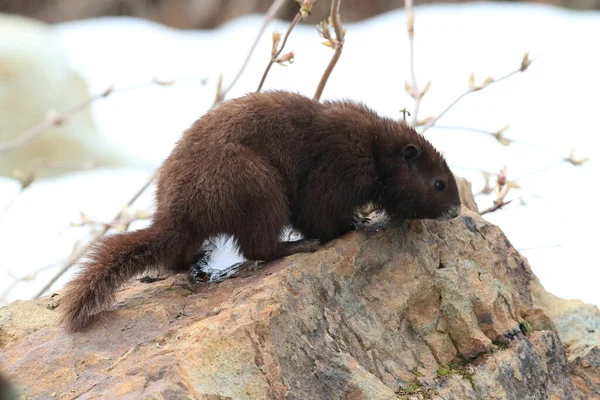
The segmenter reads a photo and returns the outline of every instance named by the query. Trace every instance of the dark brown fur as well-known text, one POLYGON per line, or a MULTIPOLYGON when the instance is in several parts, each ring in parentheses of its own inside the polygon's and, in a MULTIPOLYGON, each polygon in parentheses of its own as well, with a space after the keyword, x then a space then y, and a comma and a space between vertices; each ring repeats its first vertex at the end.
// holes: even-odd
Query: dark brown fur
POLYGON ((420 135, 404 123, 380 117, 365 106, 352 102, 317 102, 300 95, 283 92, 266 92, 224 102, 208 112, 187 130, 161 168, 157 185, 157 208, 152 224, 148 228, 106 237, 96 244, 79 274, 68 284, 63 304, 67 325, 73 331, 89 325, 92 316, 110 304, 118 287, 134 276, 154 266, 177 270, 188 268, 202 253, 200 248, 206 240, 219 234, 233 235, 244 257, 253 260, 272 260, 298 252, 315 250, 317 241, 327 242, 350 230, 356 208, 369 202, 384 209, 391 215, 406 218, 452 218, 459 214, 460 202, 455 180, 442 156, 420 135), (295 227, 307 240, 288 243, 279 240, 283 228, 288 225, 295 227), (444 182, 445 190, 435 189, 436 181, 444 182))

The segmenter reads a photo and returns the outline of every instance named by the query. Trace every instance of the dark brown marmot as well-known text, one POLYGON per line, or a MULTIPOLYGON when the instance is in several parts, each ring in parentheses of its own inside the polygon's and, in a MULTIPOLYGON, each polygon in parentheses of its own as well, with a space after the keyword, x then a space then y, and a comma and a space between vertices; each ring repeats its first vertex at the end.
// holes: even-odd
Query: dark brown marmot
POLYGON ((62 303, 68 329, 78 330, 88 325, 93 315, 110 305, 119 286, 147 269, 161 267, 178 271, 187 268, 201 255, 203 243, 218 234, 232 235, 246 259, 268 261, 296 253, 316 250, 319 243, 325 243, 352 229, 354 214, 358 207, 370 202, 394 217, 444 219, 456 217, 460 211, 460 200, 455 180, 443 157, 430 143, 405 123, 381 117, 363 105, 348 101, 329 101, 321 103, 297 94, 275 91, 254 94, 221 103, 199 119, 186 131, 160 169, 156 195, 157 208, 151 225, 144 229, 108 236, 96 243, 78 274, 67 286, 62 303), (290 224, 306 238, 292 243, 279 241, 282 229, 290 224))

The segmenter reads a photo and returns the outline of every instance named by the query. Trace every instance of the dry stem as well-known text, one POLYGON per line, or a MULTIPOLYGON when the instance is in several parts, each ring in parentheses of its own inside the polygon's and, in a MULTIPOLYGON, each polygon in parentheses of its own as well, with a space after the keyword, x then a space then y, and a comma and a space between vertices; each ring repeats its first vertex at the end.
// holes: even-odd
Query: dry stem
POLYGON ((418 118, 418 116, 421 100, 429 88, 430 83, 427 83, 422 90, 419 87, 416 80, 414 49, 414 13, 413 0, 405 0, 405 9, 407 21, 407 32, 409 40, 409 60, 411 80, 411 84, 406 83, 405 88, 411 97, 413 97, 415 101, 415 106, 412 115, 411 125, 416 126, 418 118))
POLYGON ((121 214, 119 219, 108 222, 97 221, 89 218, 86 214, 81 213, 81 221, 71 223, 71 226, 75 227, 88 226, 98 226, 111 229, 114 229, 121 232, 127 231, 132 223, 137 221, 150 219, 150 213, 144 210, 137 210, 132 216, 124 210, 121 214))
POLYGON ((520 187, 515 180, 508 180, 507 168, 506 166, 497 174, 495 186, 488 192, 487 190, 490 188, 489 183, 490 174, 484 173, 486 180, 486 186, 482 192, 487 193, 495 192, 496 198, 493 202, 494 205, 480 212, 480 215, 482 215, 496 211, 508 204, 510 204, 513 200, 506 201, 506 198, 511 189, 520 187))
MULTIPOLYGON (((67 263, 53 276, 35 296, 35 298, 39 298, 70 268, 81 258, 90 247, 94 243, 109 231, 111 227, 111 224, 107 224, 104 228, 94 235, 89 244, 83 247, 78 251, 74 252, 67 263)), ((127 203, 125 207, 128 208, 142 195, 155 179, 157 175, 157 171, 155 171, 146 182, 134 195, 127 203)), ((122 218, 122 210, 112 219, 112 223, 115 223, 122 218)))
POLYGON ((316 100, 320 100, 323 91, 331 73, 336 65, 341 55, 344 43, 344 37, 345 33, 342 28, 340 14, 339 12, 340 8, 341 0, 332 0, 331 4, 330 19, 329 24, 324 24, 321 26, 326 27, 328 33, 330 24, 334 29, 336 38, 333 41, 332 38, 328 38, 331 47, 335 48, 335 52, 326 69, 323 74, 313 98, 316 100))
MULTIPOLYGON (((445 108, 439 115, 428 120, 422 129, 421 133, 423 133, 435 125, 436 122, 452 108, 461 100, 466 96, 474 92, 480 91, 485 88, 494 83, 496 83, 508 78, 520 72, 523 72, 529 65, 528 63, 524 70, 523 63, 519 68, 504 76, 498 79, 487 78, 483 84, 475 86, 476 85, 471 86, 468 90, 464 92, 460 95, 445 108)), ((527 55, 523 58, 526 59, 527 55)))
POLYGON ((251 57, 254 52, 257 45, 265 30, 268 25, 273 19, 279 10, 286 0, 275 0, 267 11, 264 19, 258 34, 243 63, 237 74, 229 86, 221 92, 221 98, 222 100, 225 96, 235 84, 238 80, 245 69, 251 57))
POLYGON ((528 53, 525 53, 518 69, 500 78, 495 80, 489 77, 480 85, 475 85, 473 81, 474 79, 472 75, 469 80, 469 89, 456 98, 451 104, 436 117, 431 117, 427 119, 422 124, 418 119, 418 114, 422 97, 426 94, 430 86, 430 81, 420 90, 416 80, 414 61, 414 13, 413 0, 405 0, 405 7, 407 18, 407 32, 409 40, 409 56, 410 72, 412 83, 405 82, 405 89, 408 93, 415 101, 415 108, 412 117, 412 126, 423 125, 422 134, 430 128, 447 112, 453 107, 463 98, 470 93, 481 90, 493 83, 501 81, 519 72, 524 72, 530 66, 531 62, 528 53))
MULTIPOLYGON (((89 97, 68 109, 64 113, 60 114, 53 112, 48 112, 45 118, 40 123, 29 130, 3 143, 0 143, 0 153, 6 152, 22 146, 29 142, 52 127, 61 125, 65 123, 72 117, 87 108, 90 104, 99 99, 107 97, 117 91, 125 91, 139 88, 140 87, 152 85, 169 86, 177 81, 164 81, 155 79, 150 82, 132 85, 127 87, 118 88, 111 86, 100 93, 89 97)), ((200 81, 204 84, 205 80, 203 79, 200 81)))
POLYGON ((560 166, 565 164, 566 163, 571 161, 567 160, 562 160, 562 161, 552 164, 546 166, 541 168, 524 174, 518 177, 515 181, 541 173, 560 166))
POLYGON ((510 190, 514 188, 520 188, 518 181, 524 178, 538 173, 543 172, 561 165, 568 163, 574 166, 581 166, 588 161, 588 158, 576 159, 572 151, 569 157, 563 158, 561 162, 553 164, 532 172, 526 174, 512 180, 508 180, 506 174, 506 166, 497 176, 496 182, 494 186, 490 186, 490 178, 493 174, 483 171, 481 171, 484 175, 486 182, 485 187, 477 194, 490 194, 495 191, 496 195, 496 199, 493 202, 494 205, 480 212, 480 215, 497 211, 501 209, 506 205, 510 203, 514 200, 505 201, 506 198, 510 190))
POLYGON ((48 269, 53 268, 56 264, 51 264, 40 268, 31 273, 21 277, 16 277, 11 273, 7 271, 7 272, 14 281, 5 289, 0 293, 0 306, 7 304, 7 300, 8 296, 13 289, 20 283, 26 281, 30 281, 34 280, 39 273, 48 269))
POLYGON ((298 12, 290 24, 287 30, 282 43, 278 50, 271 53, 271 58, 264 72, 256 92, 260 92, 262 88, 268 74, 273 64, 278 61, 279 56, 283 50, 287 42, 289 36, 291 32, 294 28, 299 22, 301 20, 302 16, 301 12, 298 12))
POLYGON ((78 113, 86 108, 97 99, 106 97, 112 93, 114 87, 109 87, 109 88, 100 93, 90 97, 72 107, 62 114, 47 113, 46 117, 39 124, 20 135, 15 137, 12 139, 0 144, 0 153, 9 151, 24 145, 34 139, 41 134, 54 126, 62 125, 67 119, 78 113))
POLYGON ((484 215, 488 213, 494 212, 498 210, 511 203, 514 200, 508 200, 510 201, 502 202, 494 202, 494 205, 480 212, 480 215, 484 215))
POLYGON ((465 127, 459 126, 446 126, 434 125, 433 128, 437 129, 456 130, 460 130, 483 134, 488 135, 493 137, 501 144, 507 146, 513 143, 532 148, 541 152, 559 157, 565 159, 564 155, 551 150, 546 149, 536 145, 518 140, 506 137, 502 134, 510 127, 506 126, 494 132, 476 128, 465 127))

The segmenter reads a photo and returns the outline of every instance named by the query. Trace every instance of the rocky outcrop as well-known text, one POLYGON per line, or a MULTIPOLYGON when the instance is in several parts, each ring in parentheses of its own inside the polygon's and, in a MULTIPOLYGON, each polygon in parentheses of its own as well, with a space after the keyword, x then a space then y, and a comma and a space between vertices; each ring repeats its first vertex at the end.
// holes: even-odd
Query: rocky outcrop
POLYGON ((394 225, 376 233, 352 232, 312 254, 300 254, 267 264, 257 271, 246 271, 224 282, 194 287, 183 274, 152 283, 136 282, 119 292, 118 302, 85 332, 68 335, 59 324, 61 293, 33 302, 16 302, 0 310, 0 368, 28 399, 55 398, 284 399, 591 399, 599 396, 599 358, 598 336, 588 338, 581 329, 596 329, 600 320, 599 309, 579 303, 567 303, 544 292, 525 261, 498 228, 463 206, 463 216, 447 222, 417 221, 394 225))

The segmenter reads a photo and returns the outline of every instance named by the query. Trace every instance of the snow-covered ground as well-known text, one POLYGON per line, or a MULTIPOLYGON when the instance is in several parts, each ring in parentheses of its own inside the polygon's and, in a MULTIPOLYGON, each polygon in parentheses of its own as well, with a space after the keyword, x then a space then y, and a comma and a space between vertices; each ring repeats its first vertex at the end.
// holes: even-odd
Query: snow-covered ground
MULTIPOLYGON (((463 126, 494 131, 510 123, 506 136, 568 156, 571 148, 592 159, 582 168, 566 164, 534 174, 527 174, 560 162, 560 157, 516 144, 504 148, 488 136, 462 131, 432 129, 425 135, 444 152, 455 172, 470 179, 478 189, 484 181, 476 169, 496 171, 507 163, 510 178, 518 178, 523 189, 512 194, 527 201, 527 206, 510 205, 504 210, 485 217, 502 228, 515 246, 528 258, 533 269, 547 289, 560 296, 600 304, 600 263, 596 255, 598 218, 596 210, 600 125, 597 118, 600 88, 600 53, 596 44, 600 34, 600 13, 570 11, 538 5, 475 4, 416 7, 416 75, 420 85, 431 79, 432 85, 422 104, 420 116, 436 115, 466 89, 468 76, 472 71, 479 83, 488 76, 499 77, 519 67, 523 53, 529 51, 536 59, 528 71, 465 98, 439 121, 440 125, 463 126)), ((218 75, 222 72, 226 87, 237 72, 262 22, 262 15, 242 17, 214 31, 178 31, 138 19, 112 18, 66 23, 55 26, 58 38, 74 68, 84 76, 94 94, 114 84, 126 86, 155 79, 208 78, 206 85, 186 82, 168 87, 151 86, 118 93, 91 106, 98 128, 111 141, 152 165, 159 165, 183 130, 212 105, 218 75)), ((84 234, 83 228, 69 228, 69 221, 76 221, 80 210, 97 220, 109 220, 147 178, 151 169, 137 169, 83 171, 55 179, 36 182, 20 196, 0 220, 0 292, 12 283, 5 271, 21 277, 52 263, 58 263, 70 254, 74 242, 84 234)), ((323 99, 350 98, 363 101, 383 115, 399 118, 399 110, 414 104, 402 88, 409 75, 404 11, 395 11, 361 23, 345 24, 347 35, 343 54, 326 87, 323 99)), ((273 66, 264 89, 286 89, 312 95, 333 51, 322 45, 314 26, 299 26, 293 31, 286 48, 296 52, 295 63, 287 67, 273 66)), ((266 32, 241 79, 228 95, 230 99, 255 90, 269 57, 272 29, 285 32, 287 23, 276 20, 266 32)), ((43 270, 34 280, 17 285, 9 300, 29 298, 58 270, 59 266, 43 270)), ((0 211, 20 191, 17 182, 0 177, 0 211)), ((224 268, 239 259, 227 246, 219 253, 213 264, 224 268)), ((142 208, 153 204, 151 191, 136 204, 142 208)), ((69 272, 53 288, 58 288, 70 277, 69 272)), ((491 200, 481 198, 480 207, 488 207, 491 200)))

